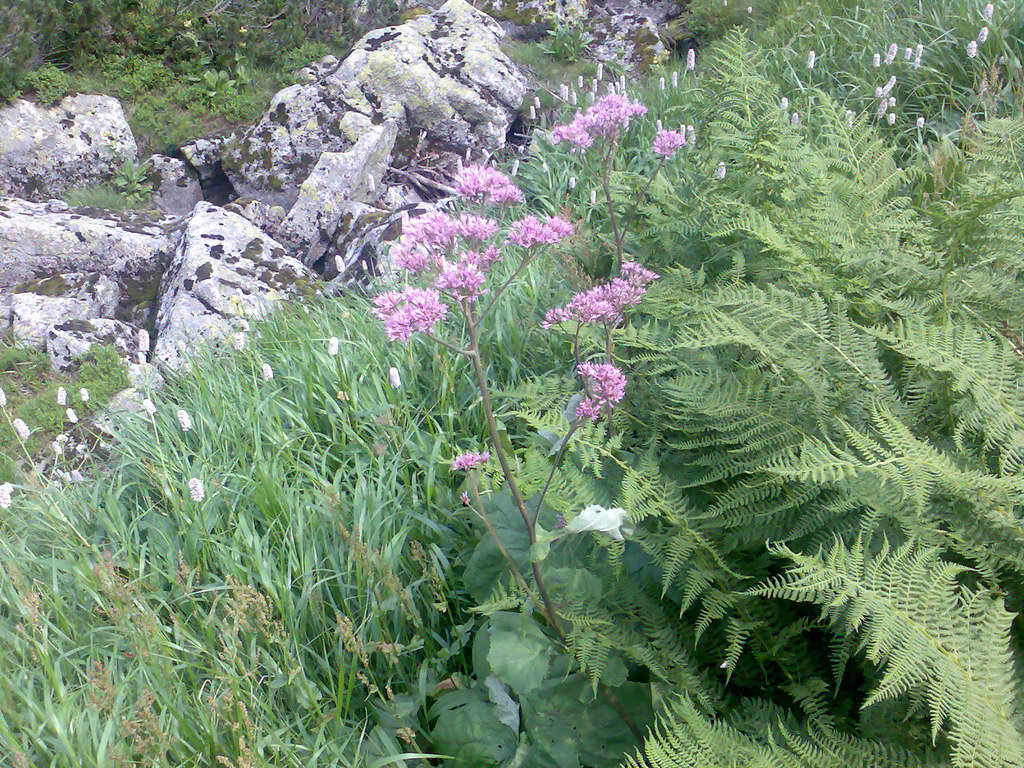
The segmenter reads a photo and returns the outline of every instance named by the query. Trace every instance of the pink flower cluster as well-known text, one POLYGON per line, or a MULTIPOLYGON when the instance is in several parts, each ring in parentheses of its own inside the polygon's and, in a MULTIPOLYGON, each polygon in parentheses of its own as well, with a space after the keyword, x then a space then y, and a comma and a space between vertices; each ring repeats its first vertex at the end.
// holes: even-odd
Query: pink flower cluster
POLYGON ((413 333, 417 331, 425 333, 431 331, 436 322, 447 314, 447 306, 441 302, 439 294, 434 290, 408 287, 401 291, 392 291, 379 295, 374 301, 374 314, 384 322, 386 334, 389 339, 407 342, 413 333))
POLYGON ((660 276, 634 262, 627 262, 622 265, 620 276, 604 284, 578 294, 564 307, 552 309, 547 312, 541 327, 548 328, 563 322, 573 321, 615 327, 623 322, 626 310, 639 304, 646 291, 647 286, 660 276))
POLYGON ((583 363, 578 366, 577 371, 584 379, 587 395, 578 405, 576 411, 577 417, 589 419, 594 422, 600 417, 602 410, 621 401, 625 393, 626 379, 623 373, 615 366, 609 363, 583 363))
POLYGON ((556 217, 548 217, 544 222, 534 216, 528 216, 523 219, 514 223, 510 229, 507 241, 526 249, 539 245, 549 245, 557 243, 574 234, 574 227, 569 221, 556 217))
POLYGON ((454 217, 440 211, 433 211, 405 221, 401 239, 391 252, 391 257, 396 266, 414 273, 420 273, 433 266, 439 266, 445 252, 453 248, 460 238, 474 242, 481 242, 492 236, 497 230, 497 222, 483 217, 470 215, 454 217))
POLYGON ((435 280, 436 289, 451 296, 456 299, 473 301, 485 292, 481 289, 487 277, 478 265, 464 258, 454 263, 445 262, 435 280))
POLYGON ((614 140, 627 128, 632 118, 646 114, 648 108, 636 101, 631 101, 626 97, 616 93, 609 93, 601 98, 583 113, 578 115, 567 125, 556 127, 552 133, 553 142, 558 143, 564 140, 582 149, 591 146, 597 138, 614 140))
POLYGON ((657 154, 667 157, 672 156, 679 148, 687 146, 686 130, 659 130, 653 142, 653 151, 657 154))
POLYGON ((496 205, 505 205, 523 202, 523 194, 506 175, 491 166, 473 165, 464 168, 457 174, 454 183, 455 189, 460 195, 470 199, 480 199, 488 203, 496 205))
POLYGON ((472 469, 485 463, 491 458, 489 452, 475 453, 477 452, 466 452, 457 456, 453 462, 451 467, 452 471, 464 471, 472 469))

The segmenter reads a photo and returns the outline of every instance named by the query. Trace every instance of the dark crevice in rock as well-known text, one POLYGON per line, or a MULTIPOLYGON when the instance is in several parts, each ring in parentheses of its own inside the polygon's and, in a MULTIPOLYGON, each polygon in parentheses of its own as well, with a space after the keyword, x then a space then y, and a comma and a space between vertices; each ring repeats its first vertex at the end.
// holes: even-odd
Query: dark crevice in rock
POLYGON ((214 205, 223 206, 235 200, 238 196, 231 182, 219 162, 214 171, 205 178, 199 178, 204 200, 214 205))

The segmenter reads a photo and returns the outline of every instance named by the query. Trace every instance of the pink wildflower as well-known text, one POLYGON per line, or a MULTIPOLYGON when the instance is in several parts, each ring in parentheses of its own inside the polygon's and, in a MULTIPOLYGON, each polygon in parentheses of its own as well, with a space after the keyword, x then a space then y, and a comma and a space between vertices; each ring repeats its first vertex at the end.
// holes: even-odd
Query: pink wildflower
POLYGON ((581 149, 589 148, 593 143, 593 138, 587 130, 582 117, 578 115, 574 120, 565 125, 556 127, 552 133, 552 142, 556 144, 565 141, 575 145, 581 149))
POLYGON ((393 263, 400 268, 416 274, 424 271, 433 265, 434 260, 429 252, 421 246, 411 243, 401 241, 392 248, 390 255, 393 263))
POLYGON ((461 237, 467 240, 482 242, 487 240, 495 234, 498 228, 497 223, 491 219, 479 216, 471 215, 467 214, 460 217, 457 221, 458 232, 461 237))
POLYGON ((507 241, 524 248, 530 248, 536 245, 545 244, 549 245, 554 244, 574 234, 574 229, 572 224, 558 217, 548 217, 546 222, 541 222, 537 217, 529 216, 511 225, 507 241))
POLYGON ((623 373, 614 365, 607 363, 583 363, 578 366, 577 371, 584 379, 587 389, 587 395, 579 404, 576 411, 577 416, 595 421, 599 418, 603 409, 620 401, 624 396, 626 384, 626 379, 623 373))
POLYGON ((459 225, 457 220, 447 214, 440 211, 430 211, 420 216, 410 219, 404 224, 401 242, 424 248, 429 251, 450 248, 459 234, 459 225))
POLYGON ((476 251, 466 251, 459 254, 459 260, 475 266, 481 271, 485 271, 494 263, 502 258, 500 253, 496 247, 492 245, 487 247, 484 251, 480 252, 476 251))
POLYGON ((435 281, 435 288, 459 300, 473 301, 482 294, 481 288, 485 281, 485 275, 476 265, 468 261, 460 261, 454 264, 445 263, 435 281))
POLYGON ((475 453, 477 452, 466 452, 457 456, 453 462, 451 467, 452 471, 463 471, 471 469, 481 465, 488 461, 491 458, 489 452, 475 453))
POLYGON ((375 299, 374 314, 384 322, 386 334, 389 339, 407 342, 413 333, 417 331, 425 333, 431 331, 435 323, 446 315, 447 307, 441 302, 439 294, 434 290, 409 287, 401 291, 393 291, 382 294, 375 299))
POLYGON ((654 272, 645 268, 636 262, 624 262, 620 270, 621 276, 625 278, 631 283, 645 287, 661 277, 654 272))
POLYGON ((649 284, 659 278, 657 274, 633 262, 627 262, 622 265, 620 276, 606 283, 578 294, 564 307, 550 310, 546 315, 541 327, 549 328, 561 322, 574 321, 613 327, 618 325, 624 320, 626 310, 639 304, 649 284))
POLYGON ((458 173, 454 181, 454 185, 457 192, 464 197, 483 200, 496 205, 521 202, 523 198, 522 193, 515 185, 508 176, 492 167, 479 165, 471 165, 464 168, 458 173))
POLYGON ((674 155, 676 150, 687 145, 687 140, 685 130, 669 131, 671 130, 660 130, 655 137, 653 144, 653 151, 657 154, 667 157, 674 155))
POLYGON ((558 143, 564 140, 582 149, 591 146, 596 138, 614 140, 627 128, 632 118, 646 114, 648 108, 636 101, 630 101, 627 97, 614 93, 609 93, 599 99, 582 114, 578 114, 568 125, 556 127, 552 133, 552 142, 558 143))

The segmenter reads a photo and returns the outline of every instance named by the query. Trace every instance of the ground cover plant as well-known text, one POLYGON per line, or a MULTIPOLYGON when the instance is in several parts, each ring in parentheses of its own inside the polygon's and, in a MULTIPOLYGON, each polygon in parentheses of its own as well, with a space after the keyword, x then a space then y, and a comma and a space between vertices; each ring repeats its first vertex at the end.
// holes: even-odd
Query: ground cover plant
POLYGON ((456 207, 410 221, 391 255, 401 277, 365 298, 353 295, 296 306, 211 351, 139 413, 121 418, 112 464, 94 466, 95 483, 37 489, 20 481, 0 492, 0 745, 14 765, 572 766, 1014 767, 1024 765, 1022 514, 1024 431, 1021 257, 1024 127, 1012 87, 989 112, 967 98, 993 69, 1019 73, 1020 32, 1009 26, 1020 4, 960 4, 921 61, 949 61, 951 89, 928 91, 902 46, 887 65, 889 35, 939 23, 928 5, 821 2, 742 9, 701 51, 634 85, 605 72, 592 99, 590 83, 553 88, 550 103, 563 103, 515 168, 463 168, 456 207), (905 77, 921 100, 925 126, 887 102, 905 77), (1005 39, 995 51, 977 43, 983 25, 1005 39), (869 59, 829 53, 839 42, 869 59))
POLYGON ((387 24, 396 16, 397 4, 373 0, 355 9, 349 0, 313 2, 260 0, 253 2, 198 0, 84 0, 70 4, 61 0, 17 0, 0 8, 0 104, 22 94, 48 106, 74 92, 111 94, 123 103, 131 128, 144 149, 167 152, 196 137, 253 122, 276 90, 294 82, 295 71, 329 53, 342 56, 350 44, 366 31, 365 24, 387 24))

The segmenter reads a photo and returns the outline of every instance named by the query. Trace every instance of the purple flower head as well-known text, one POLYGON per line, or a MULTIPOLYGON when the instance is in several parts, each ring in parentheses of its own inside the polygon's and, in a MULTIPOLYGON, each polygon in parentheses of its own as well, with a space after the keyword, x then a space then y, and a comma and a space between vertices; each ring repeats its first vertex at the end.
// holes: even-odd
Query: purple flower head
POLYGON ((392 248, 390 253, 391 259, 395 266, 413 273, 418 274, 428 269, 434 265, 434 259, 428 250, 418 245, 405 242, 400 242, 392 248))
POLYGON ((655 153, 667 157, 672 156, 678 149, 687 145, 686 130, 678 130, 674 131, 666 130, 660 130, 655 137, 652 148, 655 153))
POLYGON ((552 142, 557 144, 563 141, 573 144, 578 148, 583 149, 590 147, 593 143, 593 138, 588 131, 583 116, 577 115, 571 122, 565 125, 556 127, 552 133, 552 142))
POLYGON ((487 462, 490 458, 489 452, 475 453, 477 452, 466 452, 457 456, 453 462, 451 467, 452 471, 465 471, 479 466, 487 462))
POLYGON ((617 93, 609 93, 602 97, 583 113, 578 115, 567 125, 556 127, 552 133, 552 142, 557 143, 566 141, 582 149, 591 146, 596 138, 614 140, 627 128, 632 118, 646 114, 648 108, 617 93))
POLYGON ((621 401, 625 393, 626 379, 623 373, 614 365, 607 363, 583 363, 578 366, 577 371, 584 379, 587 395, 579 404, 576 411, 577 417, 589 419, 593 421, 597 420, 606 406, 613 405, 621 401))
POLYGON ((557 243, 574 234, 574 229, 572 224, 558 217, 548 217, 544 223, 534 216, 529 216, 514 223, 510 229, 507 241, 523 248, 528 248, 544 244, 549 245, 557 243))
POLYGON ((624 262, 621 267, 620 272, 622 277, 632 284, 641 287, 645 287, 661 277, 656 273, 647 269, 635 262, 624 262))
POLYGON ((638 102, 630 100, 624 96, 617 94, 606 94, 588 109, 584 116, 587 121, 587 130, 591 135, 611 139, 617 138, 628 125, 632 118, 646 114, 647 108, 638 102))
POLYGON ((481 199, 489 203, 499 205, 522 202, 523 198, 522 193, 515 185, 508 176, 490 166, 472 165, 463 168, 455 177, 454 184, 456 191, 462 196, 472 199, 481 199))
POLYGON ((457 222, 459 234, 463 239, 482 243, 490 238, 497 232, 498 226, 496 222, 491 219, 479 216, 467 214, 460 217, 457 222))
POLYGON ((622 265, 621 276, 576 295, 565 307, 550 310, 546 315, 541 327, 549 328, 559 323, 571 321, 615 327, 623 322, 626 310, 639 304, 649 284, 658 278, 657 274, 633 262, 627 262, 622 265))
POLYGON ((460 233, 459 222, 447 214, 440 211, 430 211, 420 216, 409 219, 403 228, 402 242, 418 245, 429 250, 445 249, 451 247, 460 233))
POLYGON ((466 251, 459 254, 459 260, 473 265, 482 271, 486 271, 493 264, 502 258, 500 251, 495 246, 491 245, 482 251, 466 251))
POLYGON ((413 333, 417 331, 425 333, 431 331, 435 323, 447 314, 447 306, 442 303, 439 294, 434 290, 409 287, 401 291, 393 291, 382 294, 374 300, 374 314, 384 322, 386 334, 389 339, 407 342, 413 333))
POLYGON ((462 260, 454 264, 445 263, 435 281, 435 288, 440 291, 449 295, 456 299, 473 301, 483 293, 481 289, 485 281, 485 275, 477 265, 467 260, 462 260))

